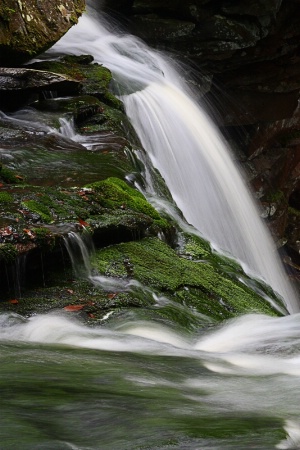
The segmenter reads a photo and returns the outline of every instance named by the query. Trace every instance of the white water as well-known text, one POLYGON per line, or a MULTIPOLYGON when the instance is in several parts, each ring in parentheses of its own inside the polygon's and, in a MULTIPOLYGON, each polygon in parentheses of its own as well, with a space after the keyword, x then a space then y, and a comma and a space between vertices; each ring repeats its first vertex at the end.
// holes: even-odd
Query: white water
POLYGON ((261 315, 246 315, 237 319, 232 319, 218 328, 214 328, 211 332, 205 331, 202 337, 181 334, 164 325, 155 322, 138 320, 132 316, 131 320, 115 321, 113 325, 93 328, 84 325, 69 318, 69 313, 60 312, 33 316, 27 319, 12 313, 0 315, 0 342, 16 341, 68 345, 75 347, 91 348, 105 351, 132 352, 143 354, 162 355, 170 355, 187 358, 198 359, 212 372, 250 377, 283 374, 300 379, 300 357, 299 353, 300 337, 300 314, 278 318, 261 315))
MULTIPOLYGON (((89 380, 92 386, 99 385, 96 378, 101 376, 101 361, 105 361, 104 367, 116 367, 122 388, 115 386, 116 392, 112 391, 112 400, 108 400, 112 379, 107 378, 101 396, 105 395, 105 403, 112 402, 116 411, 120 414, 118 403, 126 401, 127 409, 132 401, 132 392, 140 392, 141 398, 147 398, 150 406, 146 413, 153 415, 151 408, 155 398, 155 389, 163 389, 167 413, 176 421, 180 409, 182 415, 196 415, 201 425, 201 413, 210 417, 218 417, 222 429, 222 421, 232 417, 252 415, 277 421, 274 425, 278 430, 278 420, 286 433, 286 439, 277 441, 276 446, 264 448, 293 449, 299 448, 300 440, 299 390, 300 386, 300 314, 278 318, 250 315, 234 320, 200 336, 184 336, 162 324, 133 320, 123 321, 122 328, 117 320, 115 326, 96 328, 87 327, 69 318, 68 313, 40 315, 25 319, 15 314, 0 315, 0 344, 3 349, 8 345, 28 345, 27 358, 21 357, 19 365, 28 371, 34 363, 33 354, 37 344, 40 363, 46 366, 54 378, 61 379, 63 374, 58 370, 66 357, 66 363, 77 361, 76 372, 89 380), (93 360, 99 360, 98 372, 93 372, 90 366, 93 360), (90 353, 78 353, 77 349, 89 349, 99 352, 94 356, 90 353), (180 370, 181 365, 189 367, 192 372, 180 370), (46 344, 53 356, 48 361, 46 344), (66 346, 73 346, 72 353, 66 351, 66 346), (140 359, 132 359, 131 354, 139 355, 140 359), (134 362, 128 367, 128 358, 134 362), (142 361, 147 361, 143 371, 142 361), (84 369, 87 363, 90 370, 84 369), (131 383, 131 387, 123 383, 131 383), (155 369, 151 370, 151 363, 155 369), (103 352, 108 354, 107 359, 103 352), (60 354, 58 345, 62 350, 60 354)), ((245 437, 241 437, 241 443, 230 446, 230 441, 217 445, 207 444, 207 448, 263 448, 264 433, 255 447, 254 425, 249 424, 250 447, 244 442, 245 437)), ((113 422, 110 427, 111 443, 100 448, 124 448, 113 443, 117 437, 113 422)), ((205 448, 193 445, 189 447, 174 446, 169 448, 205 448)), ((85 397, 84 408, 90 408, 90 404, 85 397)), ((150 430, 155 433, 155 426, 150 423, 150 430)), ((103 409, 99 405, 98 414, 103 414, 103 409)), ((146 425, 141 422, 142 429, 146 432, 146 425)), ((67 380, 68 386, 73 384, 73 380, 67 380)), ((132 448, 140 448, 134 446, 134 437, 132 437, 132 448)), ((158 444, 161 438, 159 434, 156 438, 158 444)), ((162 405, 159 412, 164 416, 162 405)), ((92 449, 100 447, 92 445, 92 449)), ((36 376, 30 372, 30 377, 36 376)))
POLYGON ((205 238, 211 241, 214 247, 237 258, 247 272, 262 279, 284 298, 290 312, 297 312, 299 308, 295 294, 287 282, 273 243, 259 216, 257 208, 232 161, 225 144, 217 130, 205 113, 192 99, 191 95, 168 59, 151 50, 135 37, 109 32, 109 26, 85 15, 53 48, 52 52, 58 52, 80 54, 88 52, 93 55, 96 61, 110 68, 121 93, 121 98, 125 105, 127 113, 137 133, 153 164, 162 174, 175 201, 187 220, 198 229, 205 238))

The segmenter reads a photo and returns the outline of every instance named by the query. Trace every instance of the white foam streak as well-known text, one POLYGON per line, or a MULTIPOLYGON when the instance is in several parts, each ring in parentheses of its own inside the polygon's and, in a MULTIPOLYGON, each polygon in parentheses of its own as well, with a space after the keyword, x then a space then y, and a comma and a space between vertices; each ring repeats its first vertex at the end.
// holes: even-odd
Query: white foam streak
POLYGON ((187 347, 182 338, 166 328, 155 324, 137 322, 124 324, 116 330, 111 330, 103 327, 95 328, 90 328, 70 319, 63 314, 54 314, 38 315, 26 320, 16 315, 10 316, 5 314, 0 317, 0 342, 11 341, 29 342, 34 343, 66 345, 76 347, 107 351, 130 352, 135 352, 145 354, 173 354, 184 355, 179 349, 179 347, 187 347))
POLYGON ((291 346, 295 346, 300 345, 300 313, 295 315, 278 318, 261 315, 246 315, 229 322, 229 326, 224 326, 201 339, 195 346, 196 349, 211 352, 223 352, 246 351, 251 351, 266 348, 273 348, 273 350, 280 350, 291 351, 291 346))
POLYGON ((166 355, 174 355, 181 357, 199 359, 206 368, 213 372, 223 374, 245 376, 260 376, 284 374, 289 376, 300 377, 300 314, 278 318, 263 316, 249 315, 227 323, 194 342, 191 336, 187 337, 161 324, 148 321, 132 320, 118 321, 109 327, 89 328, 72 319, 65 313, 54 313, 46 315, 38 315, 25 320, 21 316, 4 314, 0 316, 0 341, 15 341, 65 345, 98 350, 128 352, 135 352, 143 354, 166 355))

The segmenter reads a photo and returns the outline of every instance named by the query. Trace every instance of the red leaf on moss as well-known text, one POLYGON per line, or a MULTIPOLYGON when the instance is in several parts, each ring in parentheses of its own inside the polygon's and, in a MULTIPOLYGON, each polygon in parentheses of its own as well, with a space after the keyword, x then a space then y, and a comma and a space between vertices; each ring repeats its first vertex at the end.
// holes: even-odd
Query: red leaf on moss
POLYGON ((17 299, 12 299, 7 301, 11 304, 18 304, 19 303, 17 299))
POLYGON ((95 315, 91 313, 90 313, 87 315, 91 318, 95 318, 95 315))
POLYGON ((89 224, 81 219, 78 219, 80 225, 85 227, 89 227, 89 224))
POLYGON ((117 293, 111 293, 106 296, 110 299, 114 299, 117 295, 117 293))
POLYGON ((64 307, 64 310, 67 311, 71 312, 76 311, 78 311, 84 308, 85 305, 68 305, 64 307))

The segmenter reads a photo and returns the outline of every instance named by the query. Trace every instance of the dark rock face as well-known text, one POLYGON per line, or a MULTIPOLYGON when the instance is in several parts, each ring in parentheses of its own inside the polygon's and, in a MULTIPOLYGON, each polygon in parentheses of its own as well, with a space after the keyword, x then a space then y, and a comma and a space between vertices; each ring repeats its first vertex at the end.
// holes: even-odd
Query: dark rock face
POLYGON ((79 82, 70 78, 60 75, 43 71, 24 68, 0 68, 0 103, 2 111, 12 111, 22 106, 35 98, 40 92, 54 91, 59 92, 64 91, 64 93, 68 92, 70 94, 78 92, 80 84, 79 82))
POLYGON ((199 82, 203 103, 218 109, 216 120, 227 138, 233 141, 257 196, 262 202, 262 212, 276 238, 288 242, 290 248, 299 252, 299 217, 300 191, 299 163, 300 155, 300 116, 298 107, 300 95, 300 0, 250 0, 246 2, 220 0, 164 0, 134 0, 130 8, 127 1, 119 2, 115 9, 113 0, 106 0, 104 8, 126 15, 130 30, 156 48, 177 53, 180 59, 192 63, 205 81, 199 82))
POLYGON ((2 0, 0 6, 0 65, 5 66, 16 66, 28 60, 50 47, 64 35, 73 24, 77 22, 85 7, 85 0, 2 0))

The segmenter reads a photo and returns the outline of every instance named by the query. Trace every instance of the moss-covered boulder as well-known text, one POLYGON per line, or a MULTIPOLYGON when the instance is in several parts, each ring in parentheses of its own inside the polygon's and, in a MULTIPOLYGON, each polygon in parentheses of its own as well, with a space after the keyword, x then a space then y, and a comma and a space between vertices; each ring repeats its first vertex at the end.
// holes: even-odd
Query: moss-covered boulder
POLYGON ((81 83, 81 94, 84 95, 93 96, 99 99, 103 102, 115 108, 123 109, 122 102, 115 97, 110 91, 110 84, 112 80, 112 75, 110 70, 97 63, 93 63, 93 57, 89 55, 82 55, 78 56, 72 55, 68 55, 56 60, 36 62, 30 65, 30 67, 35 69, 52 72, 69 77, 81 83))
MULTIPOLYGON (((228 318, 238 314, 251 312, 273 314, 280 314, 264 298, 236 277, 232 276, 228 270, 230 264, 219 257, 210 253, 206 244, 197 243, 198 257, 202 251, 202 258, 187 258, 187 253, 180 254, 158 238, 146 238, 137 242, 122 243, 96 251, 95 263, 100 273, 109 277, 116 277, 126 280, 134 279, 149 287, 159 295, 163 295, 172 300, 196 309, 199 313, 207 315, 216 320, 228 318)), ((231 272, 235 273, 232 265, 231 272)), ((262 290, 261 294, 265 295, 262 290)))
MULTIPOLYGON (((111 178, 80 188, 60 188, 36 186, 20 184, 0 186, 0 243, 14 245, 19 254, 28 251, 33 248, 50 249, 60 242, 61 238, 71 230, 75 231, 87 226, 95 235, 95 239, 101 247, 113 243, 126 241, 160 233, 171 234, 172 226, 159 215, 140 193, 120 179, 111 178)), ((0 260, 7 261, 5 253, 0 253, 0 260)))
POLYGON ((85 0, 1 0, 0 9, 0 65, 7 66, 17 66, 49 48, 63 36, 73 24, 77 23, 79 17, 85 9, 85 0))

